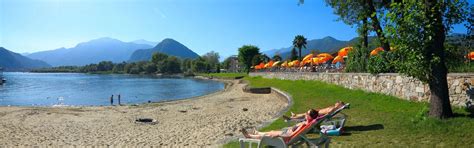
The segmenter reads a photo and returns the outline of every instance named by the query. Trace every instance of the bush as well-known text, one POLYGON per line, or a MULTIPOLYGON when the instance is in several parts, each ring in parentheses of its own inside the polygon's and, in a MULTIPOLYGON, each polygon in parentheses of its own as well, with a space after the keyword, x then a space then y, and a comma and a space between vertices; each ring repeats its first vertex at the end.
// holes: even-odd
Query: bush
POLYGON ((384 73, 391 73, 396 72, 395 67, 395 61, 397 60, 397 56, 396 53, 392 52, 379 52, 378 55, 373 56, 369 57, 369 59, 367 65, 367 70, 368 72, 373 74, 384 73))
POLYGON ((347 62, 347 65, 345 71, 348 72, 358 72, 362 73, 363 72, 367 72, 367 62, 368 54, 369 52, 367 48, 359 47, 361 46, 355 46, 351 53, 350 51, 348 57, 346 64, 347 62))

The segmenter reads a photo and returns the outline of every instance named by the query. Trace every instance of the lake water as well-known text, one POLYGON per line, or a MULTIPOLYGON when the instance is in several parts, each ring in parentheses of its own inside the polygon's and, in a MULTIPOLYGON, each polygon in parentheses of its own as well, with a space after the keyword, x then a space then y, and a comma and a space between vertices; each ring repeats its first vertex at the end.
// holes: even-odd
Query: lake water
POLYGON ((62 105, 80 106, 99 105, 110 105, 110 98, 113 93, 114 97, 114 104, 117 104, 117 95, 121 94, 121 102, 124 104, 131 104, 161 101, 168 100, 174 100, 205 95, 224 89, 224 84, 216 81, 187 78, 156 77, 132 75, 109 75, 91 74, 69 73, 27 73, 5 72, 3 75, 7 81, 4 85, 0 85, 0 106, 43 106, 62 105))

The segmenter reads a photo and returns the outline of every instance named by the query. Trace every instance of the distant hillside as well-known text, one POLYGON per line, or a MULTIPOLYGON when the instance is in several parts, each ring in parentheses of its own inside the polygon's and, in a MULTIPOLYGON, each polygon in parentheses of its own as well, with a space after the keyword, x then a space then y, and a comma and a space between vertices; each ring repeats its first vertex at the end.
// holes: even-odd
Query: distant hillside
POLYGON ((12 52, 2 47, 0 47, 0 67, 3 67, 5 71, 26 71, 31 69, 40 68, 51 67, 50 65, 42 61, 38 60, 33 60, 22 55, 17 53, 12 52))
POLYGON ((159 52, 174 56, 181 58, 189 58, 194 59, 199 57, 200 56, 182 44, 172 39, 167 38, 162 41, 154 47, 150 49, 143 49, 135 51, 132 55, 129 60, 129 62, 142 61, 147 61, 151 59, 153 53, 158 52, 159 52))
POLYGON ((101 61, 105 61, 120 62, 127 61, 133 52, 138 49, 147 49, 153 47, 145 44, 140 44, 123 42, 119 40, 110 38, 101 38, 77 44, 74 48, 61 48, 53 50, 33 53, 27 56, 34 59, 42 60, 54 66, 82 66, 88 64, 94 63, 98 63, 101 61))
POLYGON ((131 43, 139 44, 143 44, 147 45, 154 46, 158 44, 158 42, 154 42, 145 40, 143 39, 138 39, 140 40, 131 41, 131 43))

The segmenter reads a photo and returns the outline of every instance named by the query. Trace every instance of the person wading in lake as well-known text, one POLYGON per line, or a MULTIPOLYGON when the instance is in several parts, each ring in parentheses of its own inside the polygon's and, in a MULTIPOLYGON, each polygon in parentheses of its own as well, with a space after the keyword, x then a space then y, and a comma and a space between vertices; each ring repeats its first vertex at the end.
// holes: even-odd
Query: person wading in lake
POLYGON ((110 102, 112 106, 113 104, 113 94, 110 98, 110 102))
POLYGON ((122 95, 118 94, 118 105, 122 106, 121 105, 121 96, 122 95))

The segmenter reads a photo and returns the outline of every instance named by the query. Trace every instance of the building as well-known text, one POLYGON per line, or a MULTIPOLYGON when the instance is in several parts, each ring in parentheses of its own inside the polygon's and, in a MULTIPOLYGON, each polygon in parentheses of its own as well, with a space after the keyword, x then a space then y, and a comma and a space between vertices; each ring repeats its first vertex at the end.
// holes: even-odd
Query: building
POLYGON ((239 72, 241 71, 241 67, 239 63, 238 58, 236 55, 232 55, 234 56, 230 56, 229 59, 230 60, 228 69, 223 70, 226 72, 230 72, 234 73, 239 72))

